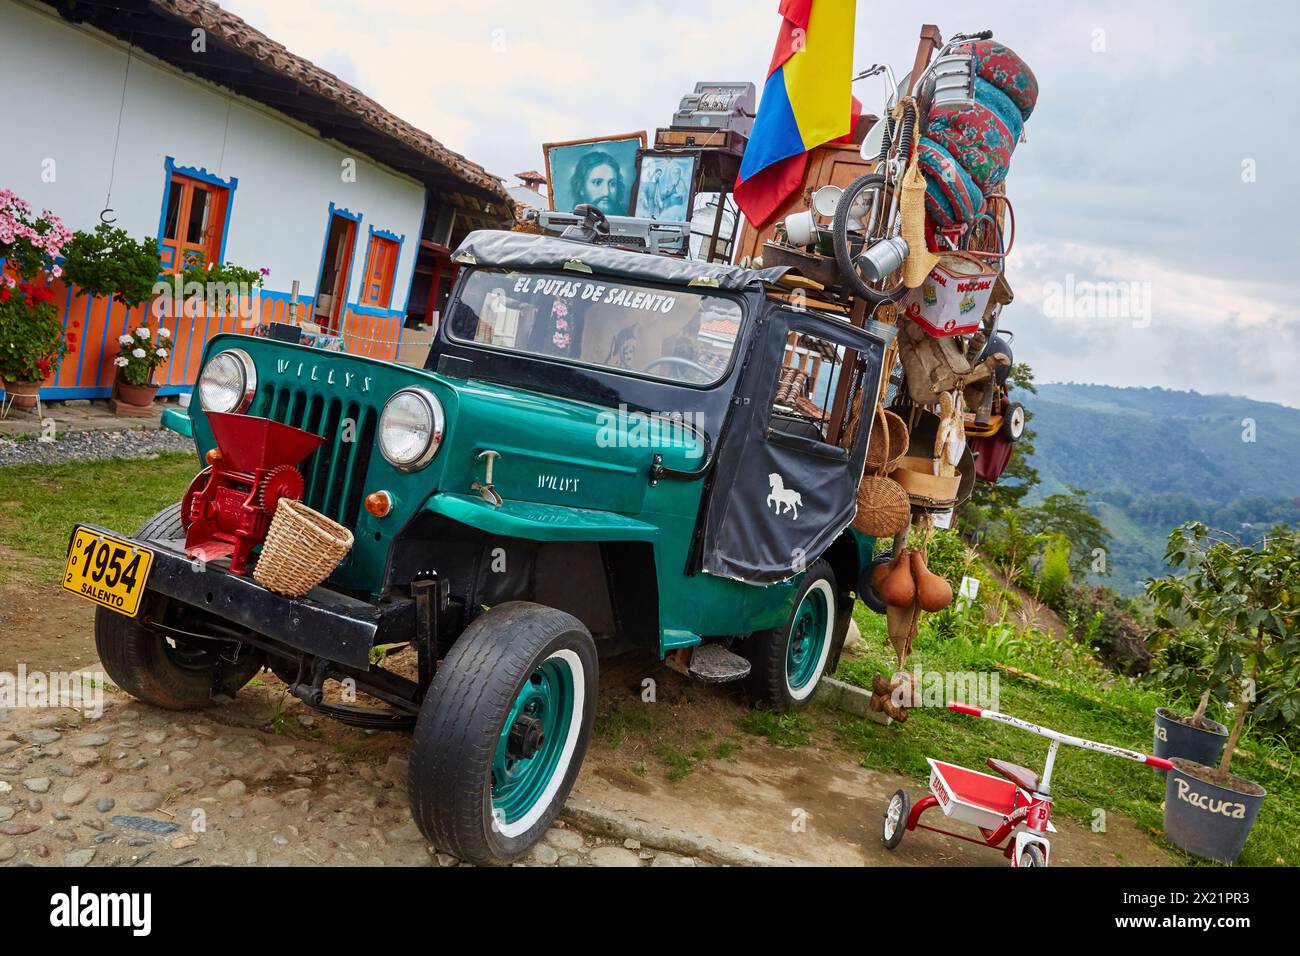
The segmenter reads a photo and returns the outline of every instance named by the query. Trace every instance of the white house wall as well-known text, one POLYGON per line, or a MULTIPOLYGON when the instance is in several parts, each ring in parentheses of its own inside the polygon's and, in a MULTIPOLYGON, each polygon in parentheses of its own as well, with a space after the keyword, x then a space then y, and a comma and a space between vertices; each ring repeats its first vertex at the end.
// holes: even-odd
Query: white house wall
POLYGON ((93 31, 74 26, 40 7, 0 0, 0 86, 10 104, 28 104, 11 118, 0 146, 0 186, 10 188, 38 208, 50 208, 71 228, 91 229, 97 222, 112 178, 111 206, 118 225, 138 238, 158 235, 169 155, 179 167, 201 168, 223 180, 237 177, 225 243, 225 260, 249 268, 270 268, 266 289, 287 292, 296 278, 305 297, 313 297, 321 265, 330 202, 361 216, 347 300, 357 302, 370 227, 404 236, 393 288, 392 309, 404 309, 414 268, 425 201, 424 187, 232 93, 164 66, 137 51, 131 55, 125 98, 122 92, 128 57, 126 46, 93 31), (355 182, 343 181, 344 159, 355 159, 355 182), (122 124, 115 165, 112 159, 120 109, 122 124))

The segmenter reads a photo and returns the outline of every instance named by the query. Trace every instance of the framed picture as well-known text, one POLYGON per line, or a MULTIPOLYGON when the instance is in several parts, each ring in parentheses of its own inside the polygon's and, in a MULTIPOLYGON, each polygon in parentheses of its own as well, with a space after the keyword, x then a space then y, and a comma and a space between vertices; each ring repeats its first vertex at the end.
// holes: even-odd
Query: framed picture
POLYGON ((632 205, 633 216, 666 221, 690 221, 696 170, 700 159, 699 151, 663 151, 644 149, 637 152, 637 175, 632 205))
POLYGON ((570 212, 578 205, 589 202, 606 215, 630 216, 632 190, 636 175, 637 153, 646 147, 646 132, 557 143, 543 144, 551 210, 570 212))

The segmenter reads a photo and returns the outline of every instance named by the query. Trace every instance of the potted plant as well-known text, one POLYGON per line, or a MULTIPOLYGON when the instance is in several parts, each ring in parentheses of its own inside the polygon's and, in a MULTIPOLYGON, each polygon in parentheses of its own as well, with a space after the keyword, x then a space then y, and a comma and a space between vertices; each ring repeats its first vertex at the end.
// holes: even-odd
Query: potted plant
MULTIPOLYGON (((1217 766, 1177 756, 1166 779, 1165 832, 1170 842, 1195 855, 1224 862, 1234 861, 1241 852, 1267 791, 1258 784, 1230 772, 1230 764, 1249 717, 1288 724, 1300 716, 1300 582, 1300 529, 1277 526, 1254 548, 1229 535, 1193 521, 1171 532, 1165 560, 1188 571, 1151 582, 1147 589, 1156 606, 1155 615, 1158 625, 1184 624, 1203 637, 1201 662, 1207 690, 1225 689, 1234 717, 1217 766)), ((1209 696, 1203 689, 1202 704, 1208 704, 1209 696)))
MULTIPOLYGON (((1158 706, 1155 713, 1153 754, 1167 759, 1185 758, 1207 765, 1217 764, 1228 735, 1228 727, 1206 716, 1211 699, 1222 698, 1228 690, 1213 672, 1213 655, 1205 635, 1187 624, 1187 615, 1167 607, 1160 634, 1168 633, 1161 651, 1161 669, 1152 675, 1152 681, 1162 687, 1180 691, 1185 700, 1198 699, 1197 706, 1191 714, 1178 713, 1173 709, 1158 706), (1168 632, 1173 620, 1183 625, 1168 632)), ((1158 768, 1155 772, 1162 779, 1167 773, 1158 768)))
POLYGON ((120 352, 114 363, 117 368, 117 399, 131 406, 146 407, 151 405, 158 389, 152 378, 153 371, 166 359, 170 352, 170 332, 165 328, 159 329, 156 339, 148 324, 143 324, 130 333, 119 337, 120 352))
POLYGON ((111 296, 129 308, 134 308, 152 297, 159 272, 159 257, 157 240, 151 237, 137 242, 124 230, 101 222, 93 231, 75 231, 63 250, 65 279, 92 296, 111 296))
POLYGON ((46 209, 40 216, 33 215, 30 205, 8 190, 0 190, 0 258, 4 264, 0 271, 0 382, 16 408, 24 409, 36 406, 40 387, 62 355, 75 344, 77 323, 71 323, 66 333, 60 324, 49 280, 62 274, 56 260, 71 235, 59 219, 46 209))
POLYGON ((253 270, 227 262, 220 263, 207 261, 203 254, 195 252, 186 254, 181 275, 183 296, 187 301, 190 297, 188 291, 196 282, 202 290, 201 296, 213 314, 232 315, 242 319, 252 318, 252 298, 255 290, 263 286, 265 278, 269 273, 268 269, 253 270))

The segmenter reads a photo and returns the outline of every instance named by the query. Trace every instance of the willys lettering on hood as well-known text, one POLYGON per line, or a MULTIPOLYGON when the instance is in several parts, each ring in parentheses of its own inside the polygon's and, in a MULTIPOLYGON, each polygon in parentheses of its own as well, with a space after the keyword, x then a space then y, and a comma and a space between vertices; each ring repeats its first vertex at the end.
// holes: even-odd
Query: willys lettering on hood
POLYGON ((354 372, 330 367, 322 369, 319 363, 280 358, 276 360, 276 372, 282 376, 313 381, 348 389, 356 389, 363 394, 371 391, 373 377, 354 372))

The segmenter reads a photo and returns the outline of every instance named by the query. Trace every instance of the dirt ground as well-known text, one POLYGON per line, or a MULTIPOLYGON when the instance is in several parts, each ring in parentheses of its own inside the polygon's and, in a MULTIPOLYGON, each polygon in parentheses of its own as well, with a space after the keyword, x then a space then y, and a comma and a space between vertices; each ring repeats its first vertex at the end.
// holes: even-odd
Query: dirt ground
MULTIPOLYGON (((95 722, 69 712, 12 709, 0 717, 0 861, 79 865, 270 864, 455 865, 457 861, 428 847, 415 830, 405 803, 405 735, 361 731, 313 714, 266 671, 232 706, 183 715, 160 711, 110 691, 104 716, 95 722), (122 814, 176 822, 182 829, 159 836, 112 823, 122 814), (192 834, 186 824, 197 808, 211 821, 205 833, 192 834)), ((597 730, 574 792, 593 803, 737 844, 826 865, 1005 865, 1001 857, 988 849, 929 832, 910 833, 892 854, 879 844, 880 821, 887 798, 902 786, 916 799, 926 792, 924 783, 863 768, 835 740, 833 715, 814 706, 807 743, 782 747, 752 732, 747 709, 732 690, 696 685, 650 658, 614 660, 604 668, 597 730)), ((9 584, 0 589, 0 672, 97 668, 91 606, 52 587, 9 584)), ((1098 834, 1058 819, 1052 862, 1057 865, 1170 865, 1173 861, 1129 821, 1112 814, 1108 833, 1098 834)), ((692 865, 699 862, 558 827, 529 861, 535 865, 692 865)))
MULTIPOLYGON (((836 742, 830 726, 838 716, 812 708, 808 744, 782 747, 737 728, 746 711, 735 695, 723 689, 699 687, 665 668, 654 668, 657 703, 642 702, 643 664, 624 660, 606 668, 602 676, 602 711, 625 716, 632 707, 666 710, 649 725, 612 741, 598 733, 574 792, 593 801, 639 816, 684 825, 718 838, 817 863, 848 866, 935 865, 1004 865, 1003 858, 989 849, 931 832, 914 831, 892 853, 880 844, 880 829, 888 797, 902 787, 914 801, 929 793, 925 783, 861 767, 836 742), (667 736, 687 741, 705 741, 707 756, 676 782, 656 770, 656 740, 667 736), (720 741, 726 756, 716 756, 720 741)), ((1053 838, 1053 866, 1173 865, 1174 861, 1129 820, 1112 813, 1107 833, 1095 833, 1063 818, 1052 821, 1060 832, 1053 838)), ((932 809, 924 820, 942 826, 942 815, 932 809)), ((957 832, 976 831, 956 825, 957 832)))

